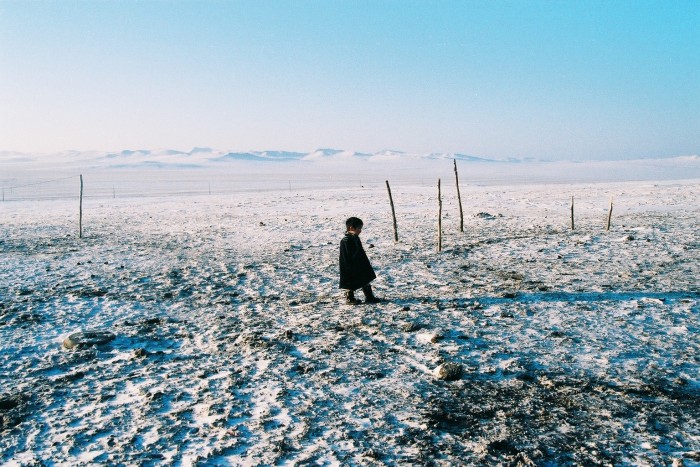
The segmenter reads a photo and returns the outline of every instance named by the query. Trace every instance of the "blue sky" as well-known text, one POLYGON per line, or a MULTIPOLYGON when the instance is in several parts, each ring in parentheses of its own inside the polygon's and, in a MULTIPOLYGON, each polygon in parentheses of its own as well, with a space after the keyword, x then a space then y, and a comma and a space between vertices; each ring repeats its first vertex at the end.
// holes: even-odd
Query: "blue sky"
POLYGON ((456 152, 496 158, 529 157, 548 159, 615 159, 700 154, 700 8, 699 1, 382 1, 301 1, 0 1, 0 150, 31 152, 210 147, 235 150, 274 150, 308 151, 325 147, 371 152, 389 149, 417 152, 456 152))

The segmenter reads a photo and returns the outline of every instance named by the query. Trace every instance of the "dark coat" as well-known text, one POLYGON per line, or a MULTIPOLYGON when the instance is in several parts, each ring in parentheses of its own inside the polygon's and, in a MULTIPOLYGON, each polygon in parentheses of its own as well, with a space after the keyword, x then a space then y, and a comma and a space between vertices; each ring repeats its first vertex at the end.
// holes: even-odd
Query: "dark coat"
POLYGON ((340 244, 339 264, 340 268, 340 275, 339 288, 343 289, 354 290, 358 289, 368 284, 377 277, 364 250, 358 235, 346 233, 340 244))

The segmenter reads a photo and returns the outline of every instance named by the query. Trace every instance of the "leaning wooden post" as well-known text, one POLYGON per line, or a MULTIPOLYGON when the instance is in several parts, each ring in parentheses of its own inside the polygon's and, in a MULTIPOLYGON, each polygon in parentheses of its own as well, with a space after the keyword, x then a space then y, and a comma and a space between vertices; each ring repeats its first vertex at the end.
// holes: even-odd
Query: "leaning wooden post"
POLYGON ((442 180, 438 179, 438 202, 439 206, 438 215, 438 252, 441 252, 442 248, 442 210, 441 187, 441 181, 442 180))
POLYGON ((611 196, 609 211, 607 221, 606 231, 610 231, 612 213, 613 209, 613 199, 611 196))
POLYGON ((80 192, 79 213, 79 238, 82 238, 82 216, 83 194, 83 177, 81 173, 80 178, 80 192))
POLYGON ((575 227, 574 222, 574 198, 572 195, 571 200, 571 230, 574 230, 575 227))
POLYGON ((463 211, 460 192, 458 173, 456 162, 456 159, 453 159, 454 164, 454 168, 456 183, 457 192, 459 208, 460 216, 460 232, 464 232, 464 224, 463 211))
POLYGON ((397 243, 398 241, 397 221, 396 218, 394 204, 390 187, 388 180, 386 180, 386 185, 388 192, 389 199, 392 213, 393 223, 394 238, 397 243))

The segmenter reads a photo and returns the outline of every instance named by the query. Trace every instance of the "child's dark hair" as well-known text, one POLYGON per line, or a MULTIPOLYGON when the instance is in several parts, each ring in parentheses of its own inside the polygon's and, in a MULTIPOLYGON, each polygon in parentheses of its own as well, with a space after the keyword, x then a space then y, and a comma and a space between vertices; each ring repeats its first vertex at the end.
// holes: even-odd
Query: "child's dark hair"
POLYGON ((356 217, 351 217, 346 220, 346 228, 349 229, 351 228, 356 229, 361 228, 363 225, 363 221, 360 219, 356 217))

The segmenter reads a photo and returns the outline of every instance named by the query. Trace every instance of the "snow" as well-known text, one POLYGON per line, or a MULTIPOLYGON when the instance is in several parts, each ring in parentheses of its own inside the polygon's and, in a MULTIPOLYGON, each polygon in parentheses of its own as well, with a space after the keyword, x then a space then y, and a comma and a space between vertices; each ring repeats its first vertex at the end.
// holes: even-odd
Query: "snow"
POLYGON ((460 232, 452 160, 387 153, 385 163, 344 152, 310 161, 277 162, 212 161, 221 154, 207 148, 181 154, 165 151, 122 153, 116 158, 137 159, 128 169, 113 166, 99 154, 65 156, 54 168, 13 155, 0 177, 6 200, 0 204, 0 464, 292 465, 521 464, 700 465, 699 272, 700 177, 697 159, 571 163, 458 161, 466 231, 460 232), (390 301, 377 305, 343 306, 337 287, 337 250, 345 219, 354 214, 365 220, 362 240, 378 274, 374 292, 390 301), (104 346, 67 351, 60 343, 72 332, 92 329, 113 331, 118 338, 104 346), (443 252, 436 252, 437 176, 443 177, 443 252), (77 238, 77 172, 85 175, 84 238, 77 238), (182 164, 198 159, 198 169, 144 169, 140 162, 166 159, 182 164), (461 363, 464 374, 456 381, 439 381, 435 370, 445 363, 461 363), (394 242, 385 178, 391 181, 400 241, 394 242), (575 198, 576 230, 569 229, 571 195, 575 198), (611 196, 614 202, 611 230, 604 230, 611 196))

